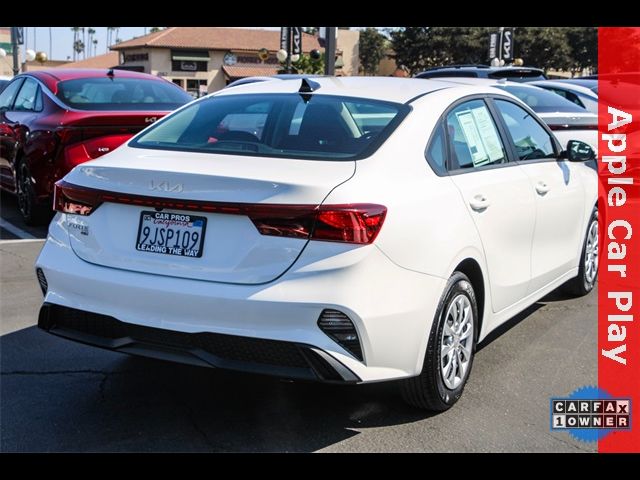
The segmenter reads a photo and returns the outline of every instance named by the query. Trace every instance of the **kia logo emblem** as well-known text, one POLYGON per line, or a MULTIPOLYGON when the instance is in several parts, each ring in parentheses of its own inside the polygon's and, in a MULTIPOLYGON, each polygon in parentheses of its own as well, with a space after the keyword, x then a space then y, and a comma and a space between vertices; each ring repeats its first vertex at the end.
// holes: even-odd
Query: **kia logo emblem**
POLYGON ((149 190, 154 190, 168 192, 179 193, 183 191, 183 186, 180 182, 172 185, 169 181, 158 181, 150 180, 149 190))

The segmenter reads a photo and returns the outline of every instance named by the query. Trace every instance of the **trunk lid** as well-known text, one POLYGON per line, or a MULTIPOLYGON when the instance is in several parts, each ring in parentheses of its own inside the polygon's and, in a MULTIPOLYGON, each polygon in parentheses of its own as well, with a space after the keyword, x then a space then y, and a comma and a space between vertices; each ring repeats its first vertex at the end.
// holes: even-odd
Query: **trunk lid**
POLYGON ((207 202, 242 206, 271 204, 288 205, 319 205, 333 188, 354 175, 355 161, 313 161, 200 153, 140 149, 123 146, 111 154, 75 168, 64 180, 71 184, 112 193, 124 198, 128 195, 149 197, 164 202, 165 208, 157 212, 149 202, 145 205, 104 202, 88 216, 67 215, 71 247, 77 256, 86 261, 107 267, 200 280, 242 284, 257 284, 271 281, 286 271, 300 255, 308 240, 304 238, 288 238, 261 234, 248 216, 241 214, 212 213, 205 211, 188 211, 179 207, 190 203, 207 202), (198 252, 199 256, 184 256, 139 249, 144 227, 149 225, 151 238, 144 239, 148 243, 155 240, 167 247, 166 238, 160 233, 154 238, 154 223, 160 217, 155 213, 173 215, 189 215, 188 221, 197 223, 198 227, 181 228, 179 222, 161 226, 173 229, 180 235, 190 228, 192 242, 184 251, 198 252), (199 250, 200 234, 203 239, 199 250), (167 207, 168 202, 177 207, 167 207))

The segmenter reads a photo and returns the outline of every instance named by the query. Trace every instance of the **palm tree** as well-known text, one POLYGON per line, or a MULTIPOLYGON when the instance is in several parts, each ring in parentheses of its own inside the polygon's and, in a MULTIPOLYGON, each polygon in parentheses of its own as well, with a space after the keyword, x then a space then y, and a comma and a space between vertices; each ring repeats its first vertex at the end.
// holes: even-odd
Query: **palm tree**
POLYGON ((97 51, 98 39, 96 38, 95 37, 92 41, 94 48, 94 52, 93 54, 94 56, 97 55, 97 51))
POLYGON ((74 42, 74 59, 76 58, 76 54, 78 55, 83 52, 85 51, 85 46, 84 42, 80 39, 79 39, 74 42))
POLYGON ((88 40, 89 54, 91 57, 91 49, 94 44, 93 39, 94 41, 94 36, 96 32, 96 30, 91 27, 88 27, 88 40))
POLYGON ((80 27, 71 27, 71 31, 72 30, 74 34, 73 41, 73 60, 76 61, 77 59, 77 55, 79 52, 77 51, 77 47, 79 39, 78 38, 80 30, 80 27))

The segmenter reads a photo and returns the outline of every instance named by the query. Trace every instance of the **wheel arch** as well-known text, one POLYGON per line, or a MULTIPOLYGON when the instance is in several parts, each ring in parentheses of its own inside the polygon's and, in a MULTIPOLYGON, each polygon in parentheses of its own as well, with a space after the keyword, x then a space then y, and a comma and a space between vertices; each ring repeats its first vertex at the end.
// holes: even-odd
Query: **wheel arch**
POLYGON ((478 308, 478 324, 477 329, 478 335, 477 339, 481 338, 480 334, 482 331, 485 315, 485 309, 487 305, 487 292, 485 286, 485 281, 482 268, 476 259, 469 257, 460 262, 454 269, 452 273, 456 271, 463 273, 468 277, 472 285, 475 295, 478 308))

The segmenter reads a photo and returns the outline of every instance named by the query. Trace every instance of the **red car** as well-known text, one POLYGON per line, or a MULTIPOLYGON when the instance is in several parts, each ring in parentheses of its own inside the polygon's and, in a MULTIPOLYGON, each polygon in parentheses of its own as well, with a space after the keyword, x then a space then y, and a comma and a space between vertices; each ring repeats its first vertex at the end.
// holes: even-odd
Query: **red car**
POLYGON ((191 96, 172 83, 152 75, 122 70, 76 69, 51 69, 25 73, 15 77, 0 94, 0 186, 3 190, 17 194, 19 207, 26 223, 31 225, 45 222, 50 216, 53 184, 77 165, 96 158, 116 148, 142 129, 173 110, 192 100, 191 96))

